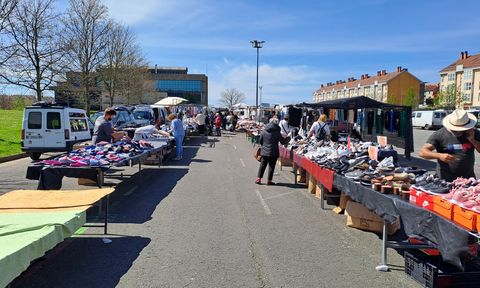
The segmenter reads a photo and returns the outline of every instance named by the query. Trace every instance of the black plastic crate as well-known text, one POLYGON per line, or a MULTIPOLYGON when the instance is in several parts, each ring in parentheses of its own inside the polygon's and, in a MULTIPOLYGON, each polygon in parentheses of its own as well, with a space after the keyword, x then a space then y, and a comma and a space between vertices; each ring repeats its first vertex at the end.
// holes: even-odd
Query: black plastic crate
POLYGON ((405 262, 405 273, 425 287, 432 288, 457 287, 480 287, 480 266, 477 264, 471 263, 466 267, 465 271, 463 271, 454 266, 444 262, 440 256, 429 256, 419 251, 412 250, 404 252, 405 262))

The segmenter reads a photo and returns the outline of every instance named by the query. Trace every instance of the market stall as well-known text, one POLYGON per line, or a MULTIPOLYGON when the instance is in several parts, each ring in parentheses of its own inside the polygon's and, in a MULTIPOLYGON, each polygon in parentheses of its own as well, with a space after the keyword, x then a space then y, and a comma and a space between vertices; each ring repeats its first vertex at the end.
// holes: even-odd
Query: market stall
POLYGON ((344 132, 349 133, 353 128, 354 123, 359 124, 361 137, 365 141, 376 141, 377 136, 387 136, 389 143, 405 150, 405 155, 409 160, 413 147, 413 137, 410 106, 398 106, 376 101, 368 97, 362 96, 348 98, 325 101, 317 103, 301 103, 294 106, 306 109, 318 109, 328 116, 330 129, 337 132, 344 132))
POLYGON ((37 162, 27 168, 26 178, 32 180, 39 180, 38 189, 43 190, 61 189, 63 177, 80 178, 94 180, 98 186, 102 187, 103 183, 104 173, 115 167, 138 165, 140 171, 141 166, 148 158, 153 156, 162 157, 173 147, 173 140, 170 138, 158 138, 147 141, 143 140, 130 142, 100 143, 96 145, 92 145, 49 159, 37 162))
MULTIPOLYGON (((40 257, 68 237, 72 236, 80 227, 85 226, 86 218, 86 210, 95 203, 105 198, 108 204, 108 197, 114 190, 109 188, 105 189, 63 191, 41 191, 19 190, 10 192, 0 196, 0 269, 1 273, 0 282, 0 287, 4 287, 29 267, 32 261, 40 257)), ((108 209, 105 209, 104 233, 107 234, 108 209)), ((100 225, 89 225, 96 227, 100 225)))
POLYGON ((349 149, 346 144, 298 141, 291 143, 289 147, 280 147, 280 157, 287 157, 290 150, 294 165, 313 177, 322 192, 321 199, 323 208, 324 191, 338 190, 384 219, 382 232, 383 236, 381 265, 376 268, 380 271, 387 271, 386 248, 390 247, 398 249, 412 249, 430 247, 436 247, 444 260, 458 267, 463 267, 462 260, 477 256, 476 244, 472 247, 472 238, 479 238, 480 222, 476 223, 474 219, 480 212, 480 181, 473 179, 457 179, 451 184, 437 178, 428 171, 414 167, 402 167, 390 157, 378 160, 378 155, 368 155, 372 147, 378 147, 377 143, 351 142, 349 149), (388 226, 401 219, 404 231, 409 236, 423 241, 427 244, 416 244, 388 241, 388 226))

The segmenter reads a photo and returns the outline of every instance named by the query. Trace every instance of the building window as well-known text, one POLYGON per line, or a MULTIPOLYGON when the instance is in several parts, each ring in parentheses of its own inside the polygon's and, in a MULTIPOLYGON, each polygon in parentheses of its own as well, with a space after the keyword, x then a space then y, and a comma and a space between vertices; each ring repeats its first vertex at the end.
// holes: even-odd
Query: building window
POLYGON ((455 79, 455 73, 449 73, 448 76, 448 81, 454 81, 455 79))
POLYGON ((467 91, 472 90, 472 83, 470 82, 465 82, 464 85, 464 90, 467 91))
POLYGON ((464 76, 463 74, 464 80, 468 80, 472 79, 472 69, 466 69, 468 70, 464 70, 464 76))
POLYGON ((471 94, 469 93, 464 93, 463 96, 463 100, 466 102, 471 102, 471 94))

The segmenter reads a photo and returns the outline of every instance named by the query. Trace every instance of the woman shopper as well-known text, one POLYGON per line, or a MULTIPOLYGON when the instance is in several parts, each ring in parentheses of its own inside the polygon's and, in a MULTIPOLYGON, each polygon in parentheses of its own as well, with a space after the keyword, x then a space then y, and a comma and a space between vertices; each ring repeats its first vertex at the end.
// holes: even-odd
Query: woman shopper
POLYGON ((170 131, 173 136, 175 139, 176 148, 177 156, 174 160, 181 160, 183 156, 183 142, 185 134, 185 132, 182 121, 176 117, 176 115, 172 113, 167 117, 170 122, 171 122, 170 131))
POLYGON ((214 123, 215 129, 215 135, 217 136, 221 136, 221 131, 222 119, 219 113, 217 113, 215 119, 214 123))
POLYGON ((311 136, 315 136, 317 140, 327 140, 329 139, 331 135, 329 126, 326 121, 327 117, 326 114, 321 114, 318 119, 311 127, 307 138, 310 138, 311 136))
POLYGON ((259 142, 261 145, 261 151, 260 155, 262 156, 256 180, 255 181, 256 184, 261 184, 261 180, 263 176, 266 169, 267 165, 269 166, 267 185, 276 185, 272 181, 275 167, 277 160, 279 156, 279 149, 278 145, 280 143, 285 145, 289 142, 290 138, 286 138, 282 137, 278 123, 278 118, 273 117, 265 127, 265 129, 261 132, 259 142))

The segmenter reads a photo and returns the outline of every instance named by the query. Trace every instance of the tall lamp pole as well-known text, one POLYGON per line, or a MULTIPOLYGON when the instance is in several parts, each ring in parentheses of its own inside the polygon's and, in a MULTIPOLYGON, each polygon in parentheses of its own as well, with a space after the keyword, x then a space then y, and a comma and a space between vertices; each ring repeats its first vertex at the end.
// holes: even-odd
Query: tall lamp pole
MULTIPOLYGON (((259 88, 258 84, 259 58, 259 49, 263 47, 263 43, 265 43, 265 41, 253 40, 251 41, 252 47, 257 49, 257 58, 256 77, 256 107, 258 113, 258 92, 259 88)), ((258 118, 258 115, 257 116, 258 118)))

